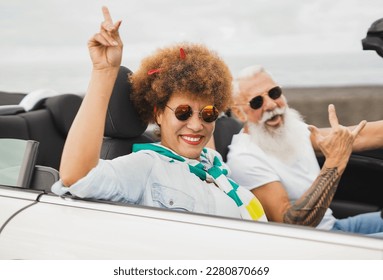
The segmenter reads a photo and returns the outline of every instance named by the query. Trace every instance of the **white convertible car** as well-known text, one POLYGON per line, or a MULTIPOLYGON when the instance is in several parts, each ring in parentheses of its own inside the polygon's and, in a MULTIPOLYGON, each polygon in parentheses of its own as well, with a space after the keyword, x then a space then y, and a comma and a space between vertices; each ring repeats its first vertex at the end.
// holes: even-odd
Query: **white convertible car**
MULTIPOLYGON (((66 134, 82 100, 81 96, 68 94, 47 97, 43 93, 44 99, 27 97, 36 104, 27 108, 18 104, 0 106, 0 219, 0 259, 383 259, 383 240, 369 237, 322 231, 302 226, 246 221, 228 218, 132 205, 80 199, 68 195, 60 197, 50 193, 50 186, 59 178, 57 170, 66 134)), ((121 67, 120 75, 110 102, 106 124, 105 139, 102 149, 102 158, 111 158, 130 152, 132 143, 153 141, 153 136, 138 119, 133 109, 125 110, 127 106, 131 106, 126 93, 129 89, 126 80, 128 69, 121 67), (118 111, 121 106, 125 109, 118 111)), ((332 206, 337 217, 374 210, 381 209, 383 197, 381 188, 362 190, 369 193, 356 199, 341 186, 332 206)), ((354 155, 350 161, 350 170, 343 180, 353 180, 351 189, 358 190, 366 180, 358 179, 366 171, 370 180, 381 180, 383 165, 382 151, 372 151, 375 156, 365 155, 354 155)), ((241 125, 228 115, 218 119, 215 134, 217 148, 224 156, 227 151, 227 144, 234 132, 239 130, 241 125)))
MULTIPOLYGON (((78 95, 38 91, 28 95, 0 92, 0 259, 191 259, 337 259, 383 259, 383 240, 371 237, 341 233, 323 231, 307 227, 272 223, 256 222, 155 208, 75 198, 70 195, 60 197, 50 193, 50 187, 59 177, 57 171, 66 135, 82 100, 78 95)), ((360 213, 383 209, 383 149, 352 155, 338 188, 331 206, 335 216, 341 218, 360 213)), ((122 67, 109 105, 101 157, 107 159, 131 152, 132 143, 154 141, 152 133, 140 121, 129 100, 130 85, 126 82, 127 68, 122 67)), ((227 148, 233 134, 241 130, 241 124, 229 115, 218 118, 215 133, 216 147, 226 160, 227 148)), ((364 42, 365 49, 381 50, 373 37, 370 46, 367 38, 364 42)))
POLYGON ((2 186, 0 190, 0 259, 7 259, 383 259, 383 241, 378 239, 331 232, 325 232, 305 227, 268 223, 247 221, 175 211, 76 199, 69 197, 60 197, 37 190, 14 188, 2 186))

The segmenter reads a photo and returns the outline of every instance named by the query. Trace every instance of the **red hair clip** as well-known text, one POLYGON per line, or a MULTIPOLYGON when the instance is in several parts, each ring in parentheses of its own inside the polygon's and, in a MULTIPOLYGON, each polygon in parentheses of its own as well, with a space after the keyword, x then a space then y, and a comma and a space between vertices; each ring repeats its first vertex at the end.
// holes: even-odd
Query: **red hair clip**
POLYGON ((180 48, 180 57, 182 60, 186 58, 186 54, 183 48, 180 48))
POLYGON ((157 73, 161 71, 161 69, 152 69, 148 71, 147 74, 150 75, 157 73))

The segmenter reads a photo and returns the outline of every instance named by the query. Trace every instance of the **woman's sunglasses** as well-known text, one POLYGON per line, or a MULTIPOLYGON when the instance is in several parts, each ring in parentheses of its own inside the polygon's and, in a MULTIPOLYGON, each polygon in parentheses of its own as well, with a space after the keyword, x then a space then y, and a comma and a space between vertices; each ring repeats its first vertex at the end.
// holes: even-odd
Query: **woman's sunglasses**
MULTIPOLYGON (((214 122, 218 117, 219 113, 216 107, 212 105, 206 105, 202 110, 197 113, 199 113, 199 117, 204 121, 208 123, 214 122)), ((193 114, 193 112, 192 108, 188 105, 180 105, 174 109, 167 105, 165 106, 174 112, 177 119, 181 121, 185 121, 190 118, 193 114)))
MULTIPOLYGON (((252 109, 256 110, 262 107, 264 99, 262 95, 260 95, 255 97, 250 100, 249 104, 252 109)), ((274 100, 278 99, 282 94, 282 89, 278 86, 275 87, 270 89, 267 93, 270 98, 274 100)))

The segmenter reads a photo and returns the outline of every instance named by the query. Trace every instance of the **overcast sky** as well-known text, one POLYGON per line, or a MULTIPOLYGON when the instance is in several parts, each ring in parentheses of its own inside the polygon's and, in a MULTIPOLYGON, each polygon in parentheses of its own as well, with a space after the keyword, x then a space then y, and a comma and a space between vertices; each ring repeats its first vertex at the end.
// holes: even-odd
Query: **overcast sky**
POLYGON ((171 0, 113 0, 109 1, 89 0, 32 0, 0 0, 0 20, 1 46, 39 47, 43 45, 47 47, 80 47, 85 45, 86 39, 96 31, 102 18, 100 6, 104 5, 108 6, 114 19, 123 19, 121 31, 127 49, 137 51, 136 46, 144 46, 146 51, 176 41, 186 40, 203 42, 224 53, 288 53, 342 51, 360 51, 360 41, 373 21, 383 16, 383 0, 377 0, 237 0, 195 0, 191 1, 171 0))
POLYGON ((216 50, 225 57, 257 55, 281 55, 322 53, 344 53, 361 52, 361 40, 372 23, 383 16, 383 0, 226 0, 111 0, 107 1, 93 0, 0 0, 0 63, 11 65, 23 63, 66 63, 73 61, 89 60, 86 45, 88 38, 97 31, 102 18, 101 6, 107 4, 114 20, 122 19, 121 34, 124 44, 124 59, 128 65, 133 65, 143 57, 157 48, 174 42, 185 41, 201 42, 216 50))

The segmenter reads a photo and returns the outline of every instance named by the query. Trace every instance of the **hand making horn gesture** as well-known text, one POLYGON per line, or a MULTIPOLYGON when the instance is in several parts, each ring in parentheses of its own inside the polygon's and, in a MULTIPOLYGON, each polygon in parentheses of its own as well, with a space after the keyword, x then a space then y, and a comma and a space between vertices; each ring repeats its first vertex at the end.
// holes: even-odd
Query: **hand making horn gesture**
POLYGON ((88 42, 88 47, 92 62, 95 70, 101 70, 109 68, 119 67, 121 63, 122 55, 123 44, 120 38, 118 30, 121 24, 121 20, 117 21, 114 24, 108 9, 105 5, 102 9, 104 20, 101 24, 100 31, 94 35, 88 42))
POLYGON ((311 140, 315 142, 323 154, 326 158, 325 167, 330 168, 336 167, 338 170, 338 172, 343 172, 347 164, 349 158, 352 152, 354 142, 356 138, 361 131, 367 123, 365 120, 361 121, 354 129, 350 129, 344 126, 340 125, 335 110, 335 106, 331 104, 328 108, 329 120, 331 127, 330 133, 324 136, 320 134, 319 129, 314 126, 309 126, 311 133, 311 140))

